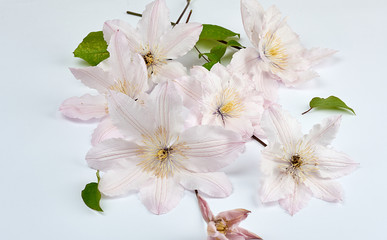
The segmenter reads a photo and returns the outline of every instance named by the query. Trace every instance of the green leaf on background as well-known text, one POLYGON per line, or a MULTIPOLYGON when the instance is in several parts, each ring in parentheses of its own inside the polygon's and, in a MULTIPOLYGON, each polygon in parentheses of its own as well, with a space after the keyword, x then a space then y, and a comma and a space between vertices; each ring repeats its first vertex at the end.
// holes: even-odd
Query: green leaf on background
POLYGON ((83 40, 74 51, 74 57, 78 57, 84 60, 90 64, 90 65, 95 66, 102 61, 109 57, 109 53, 107 50, 107 46, 108 46, 105 40, 104 40, 102 31, 97 31, 99 32, 90 32, 83 40))
POLYGON ((212 62, 208 62, 202 65, 204 67, 208 70, 210 71, 213 66, 214 65, 218 62, 215 61, 210 61, 212 62))
POLYGON ((203 68, 204 67, 209 70, 213 67, 212 66, 219 62, 224 55, 226 51, 227 47, 226 45, 220 45, 213 47, 210 51, 210 53, 204 53, 199 55, 199 57, 205 55, 209 58, 208 59, 210 62, 203 64, 203 68))
POLYGON ((101 193, 100 192, 98 189, 98 184, 100 180, 99 171, 97 171, 96 176, 97 174, 98 183, 94 182, 92 182, 86 185, 84 189, 81 193, 82 198, 85 204, 90 208, 97 211, 103 212, 102 208, 100 206, 101 193))
POLYGON ((234 47, 232 46, 241 47, 243 46, 238 42, 235 40, 231 40, 227 42, 228 47, 229 46, 230 46, 234 47))
POLYGON ((208 24, 203 24, 203 29, 199 38, 199 40, 224 40, 229 37, 232 37, 237 36, 239 39, 240 35, 241 34, 239 34, 227 29, 220 26, 208 24))
POLYGON ((313 108, 332 109, 345 109, 350 111, 354 114, 356 115, 355 111, 344 103, 342 100, 337 97, 333 96, 331 96, 325 99, 323 98, 316 97, 311 100, 309 104, 310 105, 310 109, 307 111, 302 114, 304 114, 311 110, 313 108))

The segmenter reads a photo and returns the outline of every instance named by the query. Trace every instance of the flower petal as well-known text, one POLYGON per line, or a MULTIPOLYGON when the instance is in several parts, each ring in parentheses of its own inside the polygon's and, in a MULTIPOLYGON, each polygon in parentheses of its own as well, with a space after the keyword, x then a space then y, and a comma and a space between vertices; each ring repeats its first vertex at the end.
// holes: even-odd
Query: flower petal
POLYGON ((179 181, 182 186, 186 189, 191 190, 197 190, 209 196, 214 197, 226 197, 230 195, 232 191, 232 187, 231 183, 227 177, 225 173, 221 172, 201 173, 193 173, 186 171, 182 171, 179 175, 179 181))
POLYGON ((340 177, 348 174, 354 171, 359 165, 359 164, 350 159, 346 154, 336 151, 332 149, 324 148, 317 148, 315 151, 316 156, 318 156, 318 170, 319 168, 318 174, 322 177, 331 179, 340 177))
POLYGON ((292 116, 277 105, 274 105, 269 107, 267 111, 263 114, 261 125, 266 134, 270 144, 275 142, 279 142, 283 145, 288 146, 294 146, 302 135, 301 128, 300 124, 292 116))
POLYGON ((243 228, 239 227, 237 227, 234 231, 243 236, 245 240, 246 239, 253 239, 262 240, 262 238, 255 234, 243 228))
POLYGON ((100 118, 105 117, 107 113, 106 109, 107 105, 106 99, 104 95, 97 95, 93 96, 88 94, 86 94, 80 97, 73 97, 65 100, 61 105, 59 109, 64 116, 71 118, 75 118, 83 120, 88 120, 94 118, 100 118))
POLYGON ((307 205, 311 197, 311 192, 301 183, 297 184, 294 184, 292 190, 291 194, 280 200, 279 201, 280 206, 286 210, 287 210, 289 214, 293 216, 296 213, 307 205))
POLYGON ((101 67, 95 66, 96 67, 74 68, 70 68, 70 70, 76 79, 81 80, 83 84, 84 84, 89 87, 95 89, 99 92, 103 94, 107 92, 114 83, 113 77, 111 76, 109 72, 105 72, 101 67))
POLYGON ((103 32, 104 38, 107 43, 109 43, 111 38, 113 34, 115 34, 118 30, 124 33, 127 39, 127 44, 130 49, 134 52, 140 51, 139 50, 141 46, 141 37, 139 33, 128 23, 124 21, 120 20, 111 20, 105 22, 103 28, 103 32))
POLYGON ((180 62, 174 61, 167 61, 167 63, 162 65, 158 70, 157 74, 153 76, 153 81, 157 83, 164 82, 170 80, 174 80, 187 75, 187 70, 184 65, 183 66, 180 62))
POLYGON ((128 194, 131 190, 137 190, 146 182, 149 177, 138 168, 134 167, 134 168, 119 169, 111 170, 103 174, 100 181, 98 185, 99 190, 105 195, 110 196, 120 196, 128 194))
POLYGON ((138 157, 140 147, 136 144, 132 142, 126 141, 122 139, 108 139, 103 142, 90 149, 86 156, 86 160, 90 167, 98 170, 105 171, 113 169, 122 169, 134 167, 139 162, 138 157))
POLYGON ((256 49, 248 47, 249 48, 242 49, 235 53, 232 58, 230 64, 229 63, 228 68, 231 72, 242 73, 255 73, 261 69, 260 65, 262 64, 261 61, 259 53, 256 49))
POLYGON ((257 0, 241 0, 241 11, 242 19, 245 31, 251 42, 255 47, 258 47, 259 37, 260 32, 261 33, 262 29, 264 10, 257 0))
POLYGON ((171 23, 169 19, 169 11, 166 5, 165 0, 156 0, 147 5, 145 11, 143 12, 141 20, 138 23, 137 29, 143 37, 143 41, 149 43, 149 46, 152 47, 158 45, 161 37, 164 33, 172 28, 171 23))
POLYGON ((241 221, 245 220, 248 216, 248 215, 251 211, 244 209, 232 209, 234 210, 223 211, 225 212, 221 212, 215 217, 217 218, 221 218, 227 221, 227 226, 231 228, 238 225, 241 221))
POLYGON ((343 193, 342 187, 337 183, 333 181, 311 177, 308 178, 304 180, 304 184, 308 187, 313 194, 314 197, 327 201, 332 202, 337 202, 342 201, 343 193))
POLYGON ((307 142, 311 145, 321 144, 321 145, 325 146, 329 145, 331 141, 335 138, 336 132, 337 134, 340 125, 341 119, 341 115, 338 115, 338 116, 327 118, 324 120, 322 124, 318 124, 314 125, 312 129, 310 130, 309 134, 304 137, 306 142, 307 142))
POLYGON ((160 40, 160 47, 164 52, 166 58, 174 59, 184 55, 190 50, 194 47, 199 38, 199 36, 202 30, 202 25, 198 23, 179 23, 172 28, 172 30, 162 36, 160 40))
POLYGON ((265 203, 268 202, 272 202, 284 198, 288 195, 292 193, 291 192, 294 188, 295 183, 293 178, 289 175, 285 173, 282 174, 280 173, 273 175, 265 177, 265 178, 262 185, 260 193, 261 201, 265 203))
POLYGON ((122 32, 116 32, 112 37, 108 49, 110 53, 110 58, 108 59, 112 69, 112 73, 116 82, 118 82, 124 87, 123 91, 129 96, 134 99, 136 99, 140 93, 147 91, 147 69, 144 61, 141 55, 137 54, 133 54, 127 43, 125 36, 122 32))
POLYGON ((311 48, 313 49, 305 50, 304 55, 304 56, 309 62, 311 67, 317 64, 323 60, 323 59, 332 55, 336 53, 337 51, 335 50, 323 48, 311 48))
POLYGON ((173 178, 154 178, 149 181, 143 186, 141 187, 140 192, 140 198, 142 202, 147 208, 150 211, 155 214, 164 214, 168 212, 174 208, 178 204, 182 197, 184 193, 184 188, 177 183, 175 181, 173 178))
POLYGON ((184 162, 184 166, 189 170, 196 172, 208 172, 215 171, 232 163, 244 149, 244 141, 242 140, 240 135, 232 131, 226 130, 221 127, 215 126, 205 126, 203 125, 190 128, 183 132, 180 136, 179 142, 187 146, 183 153, 189 160, 184 162))
POLYGON ((152 131, 155 129, 153 114, 150 115, 145 107, 128 96, 124 94, 116 92, 111 92, 111 96, 108 98, 109 108, 109 114, 111 118, 114 125, 121 131, 124 136, 142 139, 143 136, 151 136, 152 131))
POLYGON ((205 221, 208 223, 214 219, 214 216, 207 202, 199 195, 197 191, 196 190, 196 194, 198 201, 198 202, 202 215, 205 221))
POLYGON ((113 124, 110 118, 109 117, 102 120, 94 131, 92 135, 91 143, 94 146, 103 141, 108 139, 115 138, 123 138, 122 134, 120 132, 113 124))

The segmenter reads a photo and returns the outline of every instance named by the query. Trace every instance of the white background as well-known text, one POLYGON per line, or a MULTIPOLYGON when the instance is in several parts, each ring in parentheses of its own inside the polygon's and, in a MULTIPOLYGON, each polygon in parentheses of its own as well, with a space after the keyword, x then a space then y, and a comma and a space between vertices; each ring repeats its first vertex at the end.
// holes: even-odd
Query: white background
MULTIPOLYGON (((1 85, 0 178, 0 239, 95 239, 146 239, 189 240, 206 239, 205 224, 201 217, 194 194, 186 191, 179 205, 168 214, 157 216, 147 211, 135 194, 123 198, 102 200, 103 214, 89 210, 82 201, 80 193, 86 183, 95 181, 95 171, 87 167, 84 157, 91 146, 89 139, 98 121, 83 122, 66 119, 58 111, 61 102, 67 98, 92 92, 72 76, 68 68, 86 66, 82 61, 73 57, 72 52, 89 32, 101 30, 104 20, 119 18, 136 25, 138 17, 125 15, 126 10, 142 12, 148 2, 132 0, 61 0, 0 0, 0 45, 1 49, 0 68, 1 85)), ((275 3, 286 17, 290 25, 300 36, 305 47, 325 47, 340 50, 335 56, 321 64, 317 69, 321 76, 295 89, 281 89, 279 103, 297 117, 307 133, 312 125, 338 112, 315 110, 304 116, 299 114, 308 109, 308 102, 313 96, 327 97, 333 94, 340 97, 356 110, 357 116, 344 112, 340 131, 333 144, 334 148, 350 155, 361 166, 353 174, 339 179, 345 190, 344 203, 335 204, 313 199, 306 208, 292 217, 277 205, 264 206, 258 202, 257 191, 259 180, 258 164, 261 146, 254 142, 248 143, 246 152, 232 165, 225 169, 234 186, 233 195, 224 199, 207 199, 214 212, 237 208, 245 208, 253 211, 241 225, 266 239, 311 240, 336 240, 387 239, 385 228, 387 224, 387 175, 386 140, 387 134, 385 94, 387 89, 386 71, 387 41, 387 2, 383 0, 290 0, 261 0, 262 5, 266 8, 275 3)), ((250 46, 243 29, 238 0, 193 0, 191 21, 221 25, 240 33, 243 44, 250 46)), ((184 0, 166 0, 171 12, 171 20, 175 21, 185 5, 184 0)), ((183 59, 188 65, 204 63, 196 59, 196 53, 192 53, 183 59)))

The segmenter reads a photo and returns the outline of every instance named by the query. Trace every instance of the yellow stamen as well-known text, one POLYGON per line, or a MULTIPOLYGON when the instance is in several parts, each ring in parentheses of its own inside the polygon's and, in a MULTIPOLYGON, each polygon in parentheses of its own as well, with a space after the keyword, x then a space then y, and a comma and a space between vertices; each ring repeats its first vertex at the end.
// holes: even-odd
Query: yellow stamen
POLYGON ((266 58, 268 58, 271 62, 272 67, 273 65, 273 70, 277 71, 279 70, 283 70, 286 68, 288 61, 288 55, 286 52, 286 50, 283 45, 281 39, 274 34, 267 32, 264 38, 265 43, 264 46, 264 54, 266 58))

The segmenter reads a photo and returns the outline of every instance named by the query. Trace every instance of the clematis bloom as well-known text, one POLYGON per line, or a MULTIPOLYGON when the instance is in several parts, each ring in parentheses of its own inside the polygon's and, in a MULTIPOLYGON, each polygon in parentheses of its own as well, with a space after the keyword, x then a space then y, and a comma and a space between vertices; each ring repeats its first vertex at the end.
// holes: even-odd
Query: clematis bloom
MULTIPOLYGON (((294 86, 299 83, 313 78, 319 75, 311 68, 325 57, 332 55, 335 51, 327 49, 314 48, 310 49, 305 49, 300 42, 298 35, 294 33, 283 18, 279 10, 274 6, 270 7, 266 12, 256 0, 241 0, 241 11, 243 23, 245 31, 253 46, 239 51, 233 57, 231 63, 236 70, 262 75, 261 78, 265 78, 264 73, 270 74, 272 78, 276 79, 282 82, 287 86, 294 86)), ((274 89, 269 84, 269 89, 274 89)), ((262 82, 265 79, 257 79, 262 82)))
POLYGON ((131 137, 132 140, 122 139, 108 139, 95 146, 88 152, 86 159, 90 167, 104 172, 99 183, 99 190, 104 194, 110 196, 122 196, 134 190, 139 191, 141 201, 152 213, 163 214, 168 212, 177 205, 181 198, 185 189, 192 190, 196 189, 208 195, 215 197, 226 197, 232 192, 232 186, 224 172, 214 172, 230 164, 244 148, 244 143, 238 134, 216 126, 200 126, 185 128, 184 123, 184 111, 181 98, 177 95, 174 86, 169 81, 156 86, 145 105, 138 104, 128 96, 120 93, 112 93, 109 103, 109 114, 115 126, 123 133, 124 137, 131 137))
POLYGON ((149 77, 156 81, 153 77, 157 75, 164 77, 170 76, 171 72, 176 72, 185 73, 185 67, 178 62, 172 60, 184 55, 193 48, 197 41, 202 30, 202 25, 198 23, 180 23, 172 26, 169 17, 169 11, 164 0, 156 0, 146 6, 141 19, 138 23, 135 29, 129 24, 121 20, 113 20, 105 22, 103 30, 105 40, 109 42, 112 35, 118 30, 122 31, 126 36, 128 45, 132 52, 139 53, 143 58, 147 66, 149 77))
POLYGON ((208 240, 233 240, 256 239, 263 239, 255 234, 245 229, 238 226, 240 222, 247 218, 250 211, 243 209, 237 209, 226 211, 220 213, 216 216, 214 216, 207 203, 196 191, 196 194, 201 212, 203 217, 207 224, 207 228, 208 240))
POLYGON ((271 106, 264 115, 262 122, 262 126, 267 136, 268 141, 268 145, 262 152, 261 170, 265 176, 264 177, 260 195, 262 202, 268 202, 279 201, 279 204, 292 215, 307 205, 307 203, 312 196, 326 201, 335 202, 342 200, 342 190, 339 184, 332 180, 351 173, 359 165, 354 162, 346 155, 340 152, 334 150, 328 146, 335 136, 338 130, 342 116, 328 118, 321 124, 315 125, 308 134, 303 136, 301 132, 301 126, 296 120, 277 106, 271 106))

